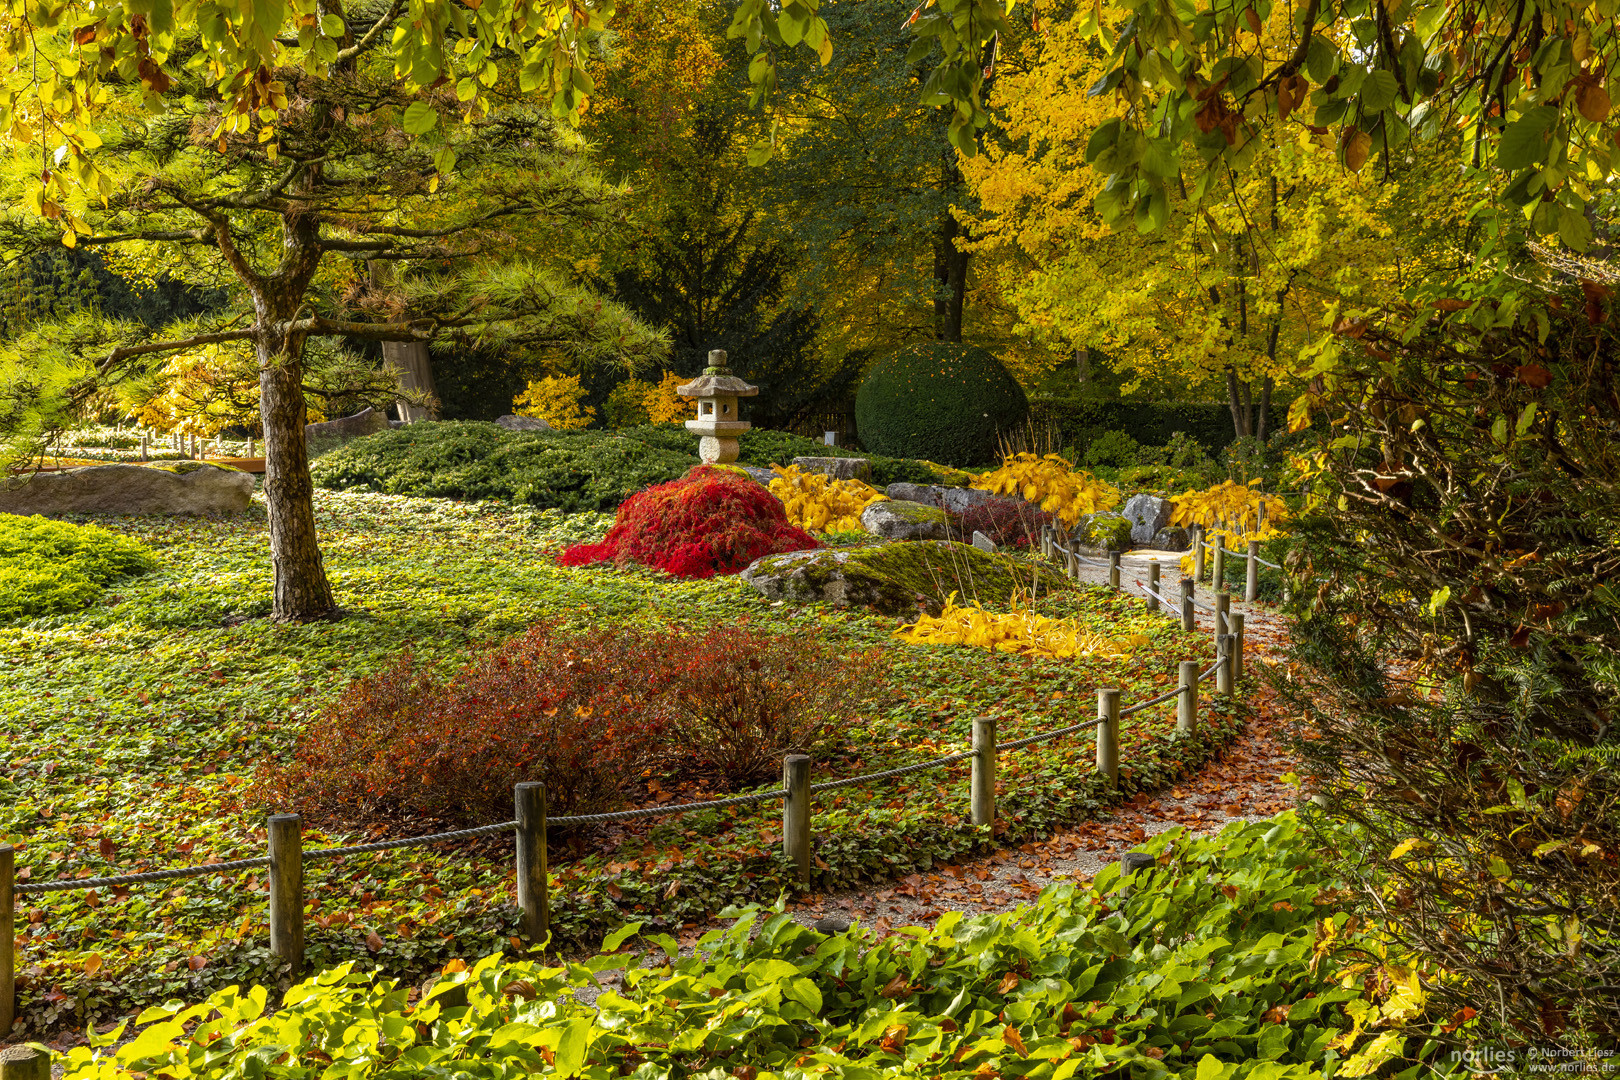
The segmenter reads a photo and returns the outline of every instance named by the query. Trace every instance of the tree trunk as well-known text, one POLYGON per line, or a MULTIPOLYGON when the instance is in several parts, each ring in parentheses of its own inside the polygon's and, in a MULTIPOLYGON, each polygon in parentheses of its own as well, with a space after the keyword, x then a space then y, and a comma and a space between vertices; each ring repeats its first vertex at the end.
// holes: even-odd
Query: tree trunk
POLYGON ((947 209, 936 240, 935 265, 936 287, 935 306, 935 324, 936 338, 941 341, 962 342, 963 318, 969 253, 958 248, 956 240, 962 233, 960 225, 947 209))
POLYGON ((1236 375, 1235 368, 1228 366, 1226 370, 1226 377, 1229 409, 1233 420, 1235 433, 1238 438, 1244 438, 1252 433, 1250 412, 1248 406, 1248 388, 1246 383, 1241 384, 1236 375))
POLYGON ((1274 385, 1274 377, 1268 374, 1263 381, 1259 407, 1256 424, 1256 436, 1259 442, 1263 444, 1267 441, 1269 433, 1269 413, 1274 385))
POLYGON ((307 411, 302 385, 302 336, 290 337, 283 328, 289 319, 267 319, 261 310, 260 333, 255 342, 260 372, 261 408, 265 449, 264 491, 269 514, 270 548, 274 579, 272 621, 295 622, 329 618, 336 612, 332 592, 324 571, 313 511, 313 492, 305 434, 307 411))
MULTIPOLYGON (((402 372, 402 385, 409 390, 417 390, 436 397, 436 390, 428 348, 426 342, 383 342, 382 349, 384 361, 402 372)), ((401 419, 407 422, 415 422, 419 420, 438 420, 437 409, 417 407, 401 400, 396 403, 401 419)))

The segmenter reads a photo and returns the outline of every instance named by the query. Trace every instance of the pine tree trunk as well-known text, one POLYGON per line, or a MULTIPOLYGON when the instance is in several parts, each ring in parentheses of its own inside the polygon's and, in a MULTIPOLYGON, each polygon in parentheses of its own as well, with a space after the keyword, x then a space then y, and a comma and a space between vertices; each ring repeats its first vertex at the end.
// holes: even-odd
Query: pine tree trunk
POLYGON ((264 491, 269 514, 270 548, 274 579, 272 621, 295 622, 329 618, 336 612, 332 592, 325 574, 315 524, 305 431, 307 413, 302 384, 302 336, 292 339, 277 327, 285 326, 287 319, 266 320, 261 312, 261 335, 255 340, 260 372, 261 408, 265 448, 264 491))

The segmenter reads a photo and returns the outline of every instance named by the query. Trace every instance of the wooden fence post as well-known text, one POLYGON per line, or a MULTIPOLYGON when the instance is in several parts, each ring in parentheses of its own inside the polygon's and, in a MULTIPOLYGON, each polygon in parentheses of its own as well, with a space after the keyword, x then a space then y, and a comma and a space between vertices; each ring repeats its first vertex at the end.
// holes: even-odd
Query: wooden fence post
POLYGON ((1108 559, 1109 567, 1109 586, 1118 592, 1121 585, 1121 569, 1120 564, 1121 552, 1110 550, 1108 559))
POLYGON ((29 1046, 17 1045, 0 1049, 0 1080, 51 1080, 52 1072, 51 1055, 29 1046))
POLYGON ((811 759, 808 755, 792 754, 784 757, 783 770, 783 785, 786 792, 783 802, 783 851, 794 868, 801 886, 808 883, 812 863, 810 837, 810 781, 811 759))
POLYGON ((995 718, 975 717, 972 722, 972 743, 970 804, 972 825, 990 826, 993 834, 996 816, 995 797, 995 786, 997 767, 997 722, 995 718))
POLYGON ((1158 594, 1160 590, 1160 562, 1155 558, 1148 564, 1148 582, 1149 592, 1147 600, 1147 610, 1156 613, 1160 610, 1161 606, 1158 594))
POLYGON ((1224 538, 1218 538, 1213 550, 1212 584, 1217 592, 1224 592, 1226 588, 1225 579, 1225 557, 1226 551, 1224 538))
POLYGON ((1227 633, 1229 629, 1230 595, 1223 590, 1216 592, 1215 599, 1215 633, 1218 635, 1227 633))
POLYGON ((1247 545, 1246 562, 1246 578, 1244 598, 1246 602, 1256 602, 1258 595, 1258 542, 1250 540, 1247 545))
POLYGON ((1229 615, 1232 664, 1234 682, 1242 678, 1244 673, 1244 630, 1245 616, 1241 613, 1234 613, 1229 615))
POLYGON ((1097 726, 1097 743, 1096 760, 1098 772, 1108 777, 1112 785, 1117 787, 1119 762, 1120 689, 1115 688, 1098 688, 1097 693, 1098 717, 1102 722, 1097 726))
POLYGON ((295 981, 300 977, 304 960, 304 898, 301 831, 301 816, 294 814, 276 814, 268 817, 269 863, 269 914, 270 948, 273 955, 291 965, 291 977, 295 981))
POLYGON ((1218 631, 1214 636, 1216 657, 1215 681, 1217 694, 1224 697, 1230 697, 1233 692, 1232 664, 1230 660, 1230 644, 1229 635, 1218 631))
POLYGON ((1080 568, 1080 557, 1078 551, 1078 546, 1071 537, 1068 542, 1066 554, 1066 574, 1072 580, 1078 579, 1080 568))
POLYGON ((14 850, 10 845, 0 844, 0 1042, 7 1038, 15 1019, 15 962, 14 945, 15 935, 14 850))
POLYGON ((1182 628, 1185 631, 1196 631, 1196 617, 1194 605, 1194 592, 1195 584, 1192 578, 1183 576, 1180 582, 1180 592, 1182 628))
POLYGON ((514 785, 514 809, 517 822, 516 837, 516 873, 518 905, 522 918, 524 933, 533 946, 541 946, 547 941, 549 934, 549 854, 547 844, 547 808, 544 782, 523 782, 514 785))
POLYGON ((1182 661, 1179 665, 1179 687, 1181 692, 1178 698, 1177 709, 1177 734, 1192 735, 1197 731, 1198 661, 1182 661))
POLYGON ((149 460, 149 438, 146 434, 142 434, 140 444, 140 459, 143 463, 149 460))
POLYGON ((1204 532, 1202 526, 1195 526, 1193 539, 1194 559, 1194 567, 1193 576, 1195 581, 1203 581, 1205 568, 1205 555, 1204 532))

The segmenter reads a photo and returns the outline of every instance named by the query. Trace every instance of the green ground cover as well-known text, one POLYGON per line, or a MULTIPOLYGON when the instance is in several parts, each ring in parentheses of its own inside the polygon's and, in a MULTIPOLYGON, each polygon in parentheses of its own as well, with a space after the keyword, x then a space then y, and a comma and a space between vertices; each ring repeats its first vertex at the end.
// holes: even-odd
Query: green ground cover
MULTIPOLYGON (((229 521, 114 519, 104 524, 151 547, 157 569, 117 584, 86 610, 0 624, 0 839, 14 844, 28 881, 110 874, 263 854, 263 813, 250 788, 257 763, 281 759, 302 724, 349 681, 411 648, 424 664, 448 666, 542 618, 575 624, 726 620, 791 630, 816 628, 858 647, 887 642, 896 619, 769 606, 738 580, 683 581, 650 571, 557 568, 551 560, 567 544, 601 537, 607 516, 368 494, 317 492, 325 564, 348 617, 338 623, 285 627, 269 625, 270 583, 262 509, 229 521)), ((232 982, 278 983, 264 935, 265 876, 249 872, 101 894, 70 892, 27 898, 20 916, 21 1014, 29 1030, 84 1025, 142 1003, 199 996, 232 982)), ((873 687, 862 725, 816 771, 818 780, 888 767, 966 746, 972 717, 994 710, 1006 739, 1091 717, 1097 685, 1123 685, 1127 703, 1171 685, 1178 660, 1207 657, 1208 644, 1120 595, 1087 589, 1048 601, 1110 633, 1147 633, 1153 644, 1127 661, 1049 662, 978 650, 891 646, 896 660, 888 685, 873 687)), ((507 840, 453 849, 403 851, 308 867, 309 957, 316 966, 353 960, 359 969, 416 975, 453 957, 518 950, 507 840)), ((668 819, 586 838, 554 863, 554 926, 564 948, 589 947, 627 918, 674 930, 740 901, 773 901, 789 880, 779 852, 779 810, 772 805, 668 819)), ((818 888, 913 871, 982 847, 987 838, 966 821, 966 764, 817 798, 818 888)), ((1112 797, 1092 779, 1092 744, 1084 736, 1004 755, 1000 798, 1006 840, 1014 842, 1095 812, 1112 797)), ((1229 732, 1235 717, 1207 707, 1204 738, 1172 742, 1173 702, 1125 721, 1124 791, 1161 783, 1204 758, 1229 732)), ((399 835, 433 831, 434 821, 399 821, 399 835)), ((339 841, 311 829, 310 847, 339 841)))

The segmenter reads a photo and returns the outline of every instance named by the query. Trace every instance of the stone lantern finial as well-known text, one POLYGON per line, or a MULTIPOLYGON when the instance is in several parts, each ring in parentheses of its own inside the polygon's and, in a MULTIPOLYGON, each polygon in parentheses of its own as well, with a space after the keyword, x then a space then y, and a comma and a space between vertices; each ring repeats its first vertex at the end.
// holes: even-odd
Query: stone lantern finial
POLYGON ((738 436, 751 428, 751 424, 740 420, 737 398, 758 395, 759 389, 732 375, 726 364, 727 354, 725 350, 712 350, 709 354, 709 365, 700 377, 676 388, 679 395, 697 400, 699 418, 685 422, 687 429, 700 435, 699 457, 706 464, 722 464, 736 461, 739 453, 738 436))

